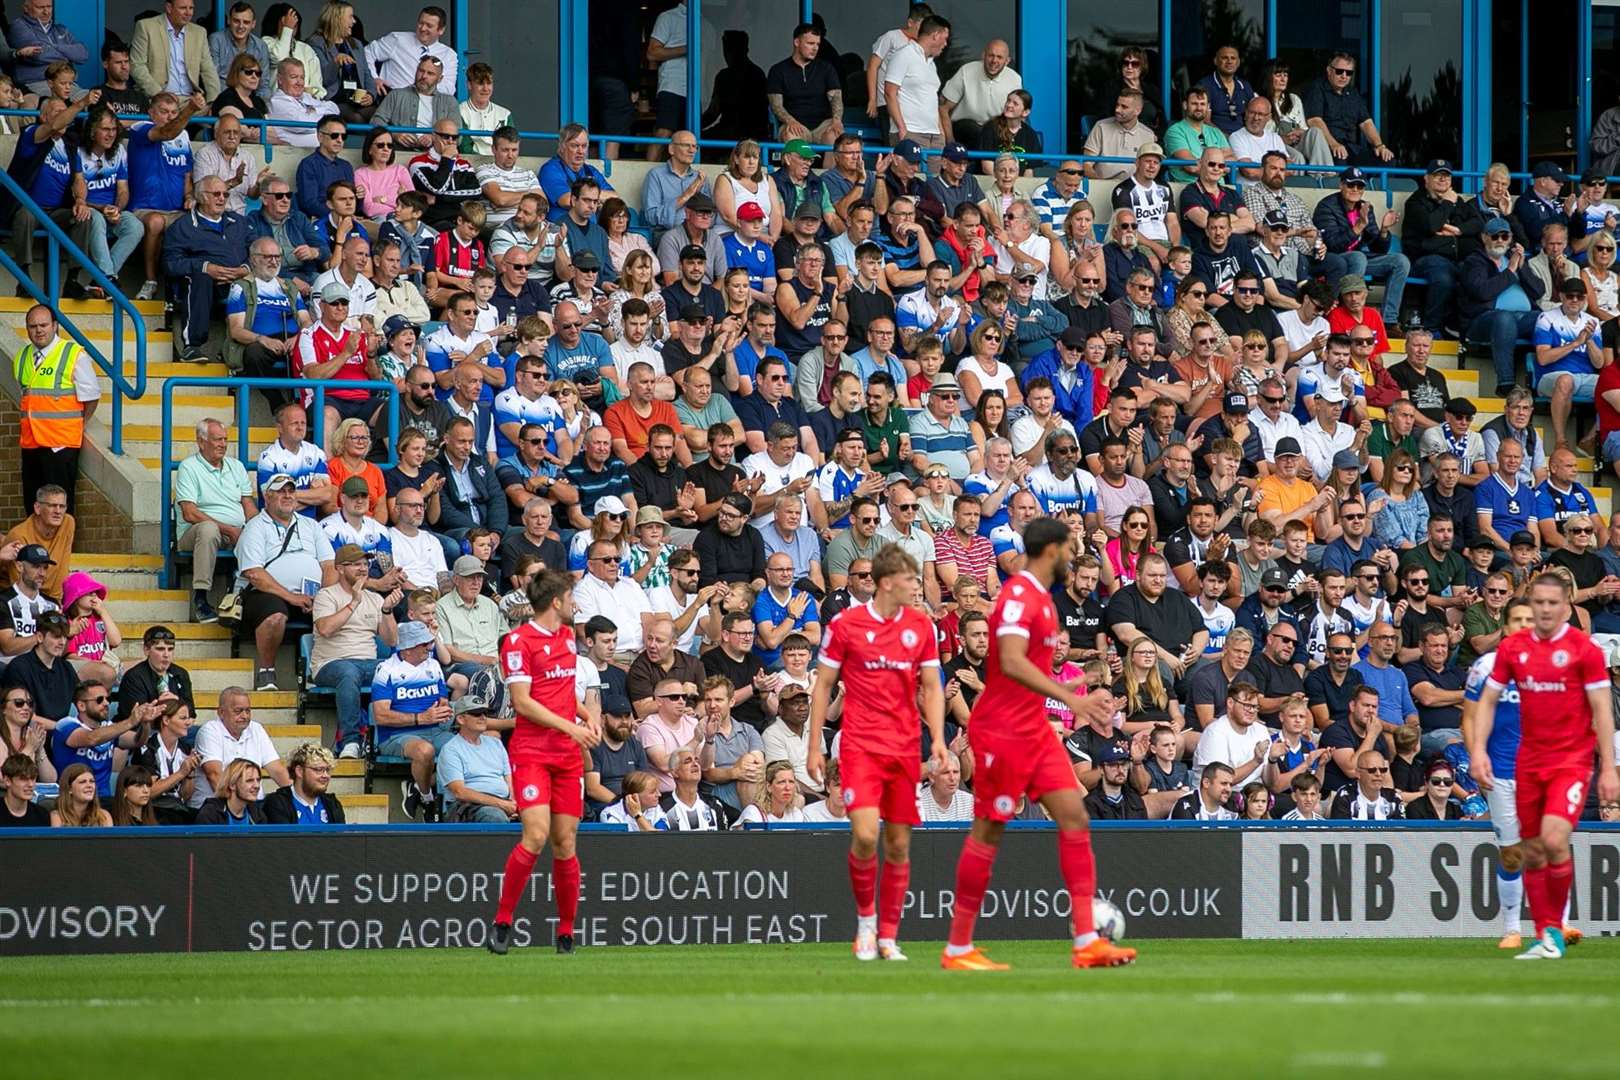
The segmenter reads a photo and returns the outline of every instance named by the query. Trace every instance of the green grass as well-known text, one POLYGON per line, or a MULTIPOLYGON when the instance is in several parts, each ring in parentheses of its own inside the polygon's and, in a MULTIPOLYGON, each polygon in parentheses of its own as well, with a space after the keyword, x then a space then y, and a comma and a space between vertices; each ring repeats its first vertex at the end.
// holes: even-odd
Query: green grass
POLYGON ((1217 942, 1147 941, 1134 968, 1074 972, 1063 942, 999 943, 986 950, 1015 967, 1005 974, 948 974, 937 969, 937 943, 911 943, 909 964, 855 964, 845 945, 583 949, 570 958, 531 948, 500 958, 469 950, 11 959, 2 964, 7 1075, 136 1078, 217 1075, 358 1078, 568 1076, 886 1078, 908 1076, 970 1080, 1028 1076, 1285 1077, 1395 1074, 1435 1077, 1614 1075, 1620 941, 1588 939, 1562 963, 1515 963, 1488 941, 1217 942))

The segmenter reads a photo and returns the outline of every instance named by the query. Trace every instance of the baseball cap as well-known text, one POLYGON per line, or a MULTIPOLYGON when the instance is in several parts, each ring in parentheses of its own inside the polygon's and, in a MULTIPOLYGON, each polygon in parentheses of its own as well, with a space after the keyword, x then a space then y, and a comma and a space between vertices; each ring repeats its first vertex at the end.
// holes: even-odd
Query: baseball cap
POLYGON ((1367 285, 1365 280, 1362 276, 1347 274, 1340 278, 1337 284, 1337 295, 1342 296, 1348 293, 1359 291, 1367 291, 1367 285))
POLYGON ((1543 161, 1537 163, 1532 170, 1532 179, 1553 178, 1566 183, 1570 178, 1556 163, 1549 161, 1543 161))
POLYGON ((796 207, 794 216, 795 220, 821 220, 822 216, 821 210, 816 202, 809 199, 802 199, 796 207))
POLYGON ((1345 401, 1345 396, 1342 382, 1331 379, 1325 379, 1318 383, 1311 395, 1329 402, 1338 403, 1345 401))
POLYGON ((1451 175, 1453 170, 1449 160, 1442 158, 1437 158, 1429 161, 1425 169, 1426 175, 1431 175, 1442 174, 1451 175))
POLYGON ((1274 459, 1286 456, 1300 456, 1302 452, 1301 446, 1297 438, 1285 436, 1277 440, 1273 455, 1274 459))
POLYGON ((722 498, 722 503, 734 511, 748 516, 752 511, 752 500, 747 496, 733 491, 722 498))
POLYGON ((1285 229, 1289 227, 1288 213, 1282 209, 1274 209, 1264 214, 1263 225, 1269 229, 1285 229))
POLYGON ((458 557, 453 564, 453 576, 468 578, 486 574, 486 568, 484 562, 474 555, 466 554, 458 557))
POLYGON ((421 621, 408 621, 398 625, 396 649, 401 652, 409 649, 432 644, 434 640, 433 633, 421 621))
POLYGON ((263 485, 263 490, 270 491, 285 488, 296 488, 297 484, 293 477, 284 473, 277 473, 269 478, 263 485))
POLYGON ((1240 390, 1229 392, 1224 396, 1223 411, 1231 414, 1248 413, 1250 406, 1247 394, 1240 390))
POLYGON ((716 207, 711 197, 700 190, 698 193, 689 198, 685 204, 685 209, 698 213, 715 213, 716 207))
POLYGON ((1102 748, 1098 755, 1098 764, 1102 765, 1109 764, 1118 764, 1128 762, 1132 759, 1128 750, 1116 744, 1111 743, 1102 748))
POLYGON ((1361 463, 1359 455, 1353 450, 1346 449, 1336 452, 1332 460, 1332 468, 1336 470, 1352 468, 1360 469, 1361 463))
POLYGON ((601 263, 597 255, 589 251, 581 251, 572 256, 572 264, 575 269, 591 272, 599 272, 601 268, 601 263))
POLYGON ((1493 216, 1486 220, 1483 229, 1484 235, 1512 235, 1512 229, 1506 218, 1499 216, 1493 216))
POLYGON ((894 147, 893 154, 912 164, 917 164, 921 162, 922 156, 920 146, 914 141, 910 139, 903 139, 894 147))
POLYGON ((1149 156, 1157 157, 1162 159, 1165 155, 1164 149, 1159 143, 1151 141, 1140 146, 1135 154, 1137 158, 1149 156))
POLYGON ((779 692, 779 700, 785 700, 791 698, 803 697, 808 695, 808 690, 804 687, 795 683, 790 683, 779 692))
POLYGON ((351 293, 348 287, 336 279, 325 284, 321 291, 319 299, 324 303, 351 299, 351 293))
POLYGON ((1534 547, 1537 543, 1535 536, 1527 530, 1517 530, 1509 539, 1509 547, 1529 546, 1534 547))
POLYGON ((366 480, 360 476, 350 476, 344 480, 340 487, 340 494, 344 496, 350 496, 369 495, 370 490, 366 480))
POLYGON ((682 248, 679 254, 679 261, 684 262, 690 260, 707 261, 708 253, 704 247, 694 244, 688 244, 682 248))
POLYGON ((50 558, 49 550, 40 544, 27 544, 20 548, 16 557, 16 561, 23 562, 38 566, 52 566, 57 565, 56 561, 50 558))
POLYGON ((344 544, 338 548, 334 554, 334 563, 339 566, 352 564, 366 561, 366 555, 363 549, 354 544, 344 544))
POLYGON ((736 209, 736 216, 739 221, 763 221, 766 216, 764 209, 756 202, 746 202, 736 209))
POLYGON ((1071 326, 1062 331, 1059 337, 1061 344, 1072 349, 1084 348, 1088 336, 1083 328, 1071 326))
POLYGON ((679 313, 681 321, 698 324, 705 323, 708 318, 708 311, 701 303, 690 303, 683 307, 679 313))
POLYGON ((952 141, 946 143, 942 149, 941 156, 946 160, 956 163, 964 163, 969 161, 969 152, 960 142, 952 141))
POLYGON ((1351 166, 1343 171, 1339 176, 1340 185, 1355 185, 1366 186, 1367 182, 1366 174, 1359 167, 1351 166))
POLYGON ((628 514, 628 506, 616 495, 607 495, 599 498, 596 502, 593 509, 593 516, 604 513, 617 514, 628 514))
POLYGON ((1465 550, 1490 549, 1494 547, 1493 542, 1482 535, 1478 535, 1467 541, 1463 546, 1465 550))
POLYGON ((601 696, 601 709, 604 714, 616 716, 628 716, 632 714, 632 709, 628 696, 624 692, 613 690, 605 690, 601 696))
POLYGON ((1262 573, 1260 584, 1262 588, 1284 589, 1288 588, 1288 573, 1280 568, 1274 567, 1262 573))
POLYGON ((782 151, 783 155, 793 154, 807 160, 813 160, 814 154, 809 143, 802 139, 792 139, 785 144, 782 151))
POLYGON ((390 343, 396 335, 407 330, 419 332, 419 327, 404 314, 396 314, 389 317, 385 322, 383 328, 384 339, 390 343))
POLYGON ((1603 169, 1587 169, 1580 177, 1580 181, 1582 185, 1588 185, 1602 183, 1606 183, 1607 177, 1603 169))

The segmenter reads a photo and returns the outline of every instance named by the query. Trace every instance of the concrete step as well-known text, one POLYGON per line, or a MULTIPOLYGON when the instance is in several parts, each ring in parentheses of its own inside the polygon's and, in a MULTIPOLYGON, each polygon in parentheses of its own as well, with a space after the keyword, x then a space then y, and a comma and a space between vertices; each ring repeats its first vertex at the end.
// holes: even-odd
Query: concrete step
MULTIPOLYGON (((230 395, 202 393, 192 394, 176 393, 173 398, 171 415, 176 430, 194 436, 196 422, 206 419, 218 420, 229 428, 235 423, 235 401, 230 395)), ((125 403, 123 417, 127 432, 129 425, 160 426, 163 418, 162 388, 150 389, 144 398, 125 403)))
MULTIPOLYGON (((173 362, 175 356, 172 336, 153 323, 148 321, 145 334, 140 334, 126 321, 122 329, 122 350, 118 359, 122 360, 127 374, 134 374, 137 341, 145 339, 149 375, 153 364, 173 362)), ((114 359, 113 346, 113 331, 109 328, 88 328, 76 323, 82 336, 111 363, 114 359)), ((26 328, 19 323, 11 327, 14 340, 7 342, 14 348, 27 342, 26 328)))
POLYGON ((73 556, 73 565, 77 569, 111 570, 142 569, 159 570, 163 564, 162 557, 154 554, 130 553, 75 552, 73 556))
POLYGON ((114 607, 115 618, 119 613, 119 601, 131 592, 151 590, 158 588, 158 570, 93 570, 79 565, 75 558, 73 565, 75 571, 82 570, 89 573, 97 580, 108 588, 110 601, 114 607))
POLYGON ((284 760, 300 744, 311 741, 319 742, 322 738, 322 730, 317 724, 273 723, 261 720, 273 743, 284 760))
MULTIPOLYGON (((329 791, 344 801, 350 796, 361 797, 365 796, 364 787, 365 763, 358 759, 341 759, 333 762, 333 769, 329 791)), ((279 787, 267 774, 261 781, 261 794, 268 795, 279 787)))
POLYGON ((339 796, 348 824, 388 824, 390 816, 390 801, 388 796, 383 794, 356 794, 339 796))
POLYGON ((171 625, 176 622, 186 622, 189 618, 189 594, 184 590, 147 588, 130 590, 114 595, 111 599, 114 615, 136 622, 164 622, 171 625))
MULTIPOLYGON (((112 316, 113 306, 110 301, 92 301, 60 300, 58 306, 59 311, 81 325, 98 326, 103 325, 97 320, 106 320, 109 326, 112 316)), ((22 318, 33 305, 32 299, 5 296, 0 298, 0 321, 10 321, 14 319, 20 323, 22 318)), ((159 300, 141 301, 131 299, 131 304, 147 320, 161 319, 165 310, 165 303, 159 300)))
MULTIPOLYGON (((164 380, 171 378, 203 377, 222 378, 229 376, 229 371, 223 363, 179 363, 166 358, 161 361, 149 356, 147 371, 149 392, 159 393, 164 380)), ((126 357, 123 372, 126 378, 133 378, 135 374, 133 359, 126 357)), ((102 374, 101 381, 104 391, 110 387, 110 379, 102 374)))

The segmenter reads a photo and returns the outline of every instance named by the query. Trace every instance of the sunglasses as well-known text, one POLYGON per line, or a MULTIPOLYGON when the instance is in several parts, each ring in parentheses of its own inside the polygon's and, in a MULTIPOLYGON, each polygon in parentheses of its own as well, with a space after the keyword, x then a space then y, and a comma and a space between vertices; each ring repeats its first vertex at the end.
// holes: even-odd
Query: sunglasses
POLYGON ((18 707, 31 707, 33 702, 31 697, 16 697, 6 699, 6 704, 18 707))
POLYGON ((1425 585, 1429 584, 1429 579, 1426 577, 1414 577, 1408 579, 1407 586, 1425 585))
POLYGON ((1333 74, 1342 77, 1350 77, 1354 75, 1354 69, 1335 67, 1331 69, 1333 74))
POLYGON ((894 512, 915 512, 918 508, 918 503, 907 503, 905 504, 896 504, 893 508, 894 512))
POLYGON ((1329 647, 1327 650, 1328 653, 1334 655, 1351 655, 1355 650, 1351 647, 1329 647))
POLYGON ((257 68, 242 69, 244 70, 240 73, 245 76, 251 76, 256 77, 261 75, 262 71, 257 68))
POLYGON ((682 702, 686 704, 695 704, 699 699, 697 695, 693 694, 665 694, 659 696, 661 700, 674 701, 682 702))
MULTIPOLYGON (((1341 514, 1341 521, 1353 521, 1364 520, 1368 516, 1364 513, 1356 513, 1352 514, 1341 514)), ((1377 579, 1375 575, 1373 579, 1377 579)))
POLYGON ((1262 396, 1261 400, 1266 403, 1270 404, 1279 405, 1284 404, 1286 400, 1283 396, 1262 396))
POLYGON ((1591 535, 1595 532, 1591 527, 1581 528, 1569 528, 1566 532, 1570 535, 1591 535))
POLYGON ((1489 595, 1505 595, 1509 594, 1510 590, 1505 588, 1487 588, 1483 591, 1489 595))
POLYGON ((1453 778, 1449 776, 1436 776, 1429 778, 1428 783, 1431 786, 1444 787, 1450 787, 1453 782, 1453 778))
POLYGON ((1388 766, 1370 766, 1362 768, 1362 771, 1372 774, 1387 774, 1389 770, 1388 766))
POLYGON ((1135 223, 1126 223, 1122 222, 1115 225, 1116 229, 1121 232, 1129 232, 1136 231, 1138 227, 1135 223))
POLYGON ((1236 292, 1241 295, 1257 295, 1261 293, 1261 289, 1254 287, 1241 287, 1236 287, 1236 292))
POLYGON ((1203 299, 1207 297, 1208 293, 1204 290, 1191 290, 1187 295, 1192 298, 1203 299))

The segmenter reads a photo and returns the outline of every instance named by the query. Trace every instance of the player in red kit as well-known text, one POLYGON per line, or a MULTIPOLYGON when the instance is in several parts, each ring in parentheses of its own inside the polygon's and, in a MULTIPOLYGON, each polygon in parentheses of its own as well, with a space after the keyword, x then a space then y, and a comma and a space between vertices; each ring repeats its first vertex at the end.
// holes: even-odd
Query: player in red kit
POLYGON ((1002 585, 989 618, 992 646, 985 663, 984 686, 969 717, 968 738, 975 757, 973 826, 960 855, 956 876, 955 903, 948 944, 940 959, 943 969, 967 971, 1006 970, 1009 966, 992 961, 973 945, 973 928, 990 879, 1000 839, 1022 796, 1039 802, 1058 827, 1060 870, 1070 894, 1073 932, 1072 964, 1076 967, 1115 967, 1133 962, 1137 951, 1115 945, 1095 932, 1092 912, 1097 873, 1089 836, 1089 821, 1069 758, 1046 716, 1048 697, 1072 709, 1077 727, 1084 726, 1097 711, 1111 717, 1115 703, 1105 691, 1078 697, 1073 687, 1051 679, 1052 660, 1060 631, 1050 589, 1071 564, 1074 545, 1068 525, 1047 516, 1030 521, 1024 533, 1025 568, 1002 585))
POLYGON ((827 626, 812 694, 807 772, 819 783, 823 775, 822 734, 834 681, 842 681, 845 697, 839 749, 840 785, 852 831, 848 866, 858 914, 854 951, 857 960, 907 960, 896 939, 909 881, 909 849, 912 826, 921 823, 916 801, 920 775, 918 704, 929 735, 931 763, 942 768, 949 762, 943 734, 944 695, 934 623, 910 604, 921 574, 914 558, 893 543, 879 550, 871 562, 876 593, 868 603, 843 610, 827 626), (877 857, 880 818, 883 824, 883 859, 880 879, 877 857))
MULTIPOLYGON (((1505 638, 1497 648, 1495 665, 1473 713, 1474 741, 1481 746, 1489 738, 1495 709, 1504 687, 1514 682, 1519 690, 1522 737, 1517 755, 1515 800, 1520 828, 1525 887, 1538 940, 1517 959, 1560 959, 1566 950, 1562 919, 1574 879, 1570 839, 1586 800, 1595 744, 1599 763, 1595 777, 1601 802, 1620 799, 1620 776, 1616 776, 1610 684, 1604 655, 1585 633, 1569 625, 1571 614, 1569 588, 1561 578, 1545 573, 1533 580, 1529 595, 1534 625, 1505 638)), ((1488 754, 1471 758, 1470 771, 1483 789, 1490 792, 1495 778, 1488 754)))
POLYGON ((524 831, 507 858, 498 907, 487 945, 492 953, 505 954, 512 943, 514 912, 542 848, 550 841, 552 851, 552 881, 557 903, 556 951, 573 952, 573 925, 579 899, 580 869, 575 850, 577 828, 584 809, 584 758, 601 739, 600 719, 576 698, 575 677, 576 656, 572 615, 572 580, 567 573, 542 569, 527 588, 533 614, 531 621, 504 636, 500 646, 500 663, 517 719, 509 746, 514 796, 524 831))

